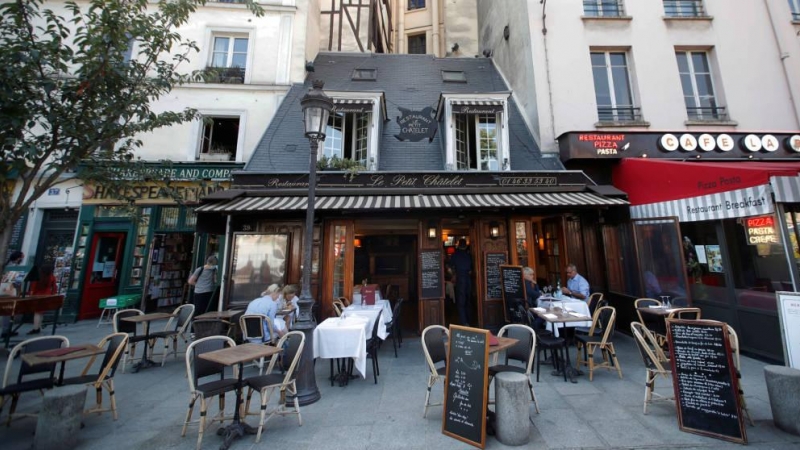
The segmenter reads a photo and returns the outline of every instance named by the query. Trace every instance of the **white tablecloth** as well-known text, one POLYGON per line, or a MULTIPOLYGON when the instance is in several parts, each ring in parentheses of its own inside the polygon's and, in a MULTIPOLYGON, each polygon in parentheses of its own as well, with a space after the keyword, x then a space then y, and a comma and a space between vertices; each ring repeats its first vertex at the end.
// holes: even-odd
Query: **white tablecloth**
POLYGON ((358 316, 366 317, 369 321, 367 328, 367 338, 371 337, 372 330, 379 312, 382 312, 381 317, 381 322, 378 326, 378 336, 381 340, 385 340, 389 335, 385 324, 392 321, 392 315, 390 307, 386 305, 390 302, 382 300, 374 305, 350 305, 344 309, 343 314, 345 317, 358 316))
POLYGON ((368 334, 367 327, 369 320, 364 317, 357 316, 344 318, 328 318, 315 328, 313 338, 313 358, 353 358, 355 362, 355 367, 364 379, 365 378, 367 353, 366 348, 366 342, 368 334))
MULTIPOLYGON (((555 307, 566 307, 567 311, 571 311, 586 316, 591 317, 590 311, 588 305, 585 301, 566 298, 559 300, 549 297, 540 297, 539 302, 539 307, 547 308, 550 303, 555 307)), ((554 330, 553 323, 547 322, 547 329, 553 332, 555 337, 559 336, 558 328, 565 326, 570 327, 591 327, 591 321, 583 321, 581 322, 576 322, 558 323, 554 330)))

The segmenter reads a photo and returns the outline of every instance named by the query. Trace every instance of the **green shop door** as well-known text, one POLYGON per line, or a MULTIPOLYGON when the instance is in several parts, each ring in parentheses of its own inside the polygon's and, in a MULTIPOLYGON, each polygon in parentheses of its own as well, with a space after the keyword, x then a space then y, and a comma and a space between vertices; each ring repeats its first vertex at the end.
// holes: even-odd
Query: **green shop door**
POLYGON ((118 232, 100 232, 93 235, 89 259, 85 271, 86 275, 80 309, 79 319, 85 319, 100 316, 99 300, 117 294, 120 280, 122 259, 126 237, 126 233, 118 232))

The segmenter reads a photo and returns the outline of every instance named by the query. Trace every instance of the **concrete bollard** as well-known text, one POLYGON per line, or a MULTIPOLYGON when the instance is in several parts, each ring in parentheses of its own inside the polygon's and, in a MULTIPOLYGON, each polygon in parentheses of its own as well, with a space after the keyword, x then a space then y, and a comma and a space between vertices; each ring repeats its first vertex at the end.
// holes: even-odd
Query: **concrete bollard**
POLYGON ((765 379, 774 422, 779 429, 795 435, 800 435, 800 403, 798 399, 800 395, 800 370, 783 366, 771 365, 764 367, 765 379))
POLYGON ((59 449, 65 450, 75 448, 78 443, 78 433, 83 415, 87 392, 87 386, 67 386, 53 389, 45 392, 41 408, 38 417, 33 447, 34 450, 59 449))
POLYGON ((527 377, 523 374, 512 372, 501 372, 494 377, 496 422, 495 423, 496 437, 501 443, 512 446, 517 446, 527 444, 530 438, 530 397, 527 377))

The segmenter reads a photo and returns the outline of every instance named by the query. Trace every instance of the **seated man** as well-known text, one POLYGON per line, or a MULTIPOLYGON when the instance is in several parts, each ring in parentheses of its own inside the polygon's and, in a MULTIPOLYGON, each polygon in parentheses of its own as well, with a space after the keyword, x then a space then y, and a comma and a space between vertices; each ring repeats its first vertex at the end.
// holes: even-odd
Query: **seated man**
MULTIPOLYGON (((272 284, 262 293, 262 297, 257 298, 250 302, 245 312, 245 315, 252 314, 260 314, 269 317, 274 325, 277 309, 277 300, 280 295, 280 289, 277 284, 272 284)), ((272 339, 269 328, 265 320, 264 327, 264 338, 262 342, 266 342, 272 339)), ((277 338, 286 333, 276 329, 277 338)), ((256 340, 250 340, 254 343, 260 343, 256 340)))
MULTIPOLYGON (((530 267, 523 267, 523 277, 525 285, 527 300, 527 307, 529 308, 538 306, 538 299, 541 295, 535 276, 535 271, 530 267)), ((532 326, 535 329, 546 329, 546 321, 538 316, 535 316, 532 326)))
POLYGON ((577 272, 576 265, 571 263, 566 268, 566 273, 568 277, 567 287, 562 287, 562 292, 563 294, 576 299, 587 300, 590 294, 590 287, 588 281, 577 272))

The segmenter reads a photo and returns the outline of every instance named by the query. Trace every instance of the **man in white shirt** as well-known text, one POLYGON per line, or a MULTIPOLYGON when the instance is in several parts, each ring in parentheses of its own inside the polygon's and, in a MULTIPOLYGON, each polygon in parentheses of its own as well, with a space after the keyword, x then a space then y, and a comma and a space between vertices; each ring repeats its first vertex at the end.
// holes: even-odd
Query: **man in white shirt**
POLYGON ((567 286, 562 288, 562 293, 576 299, 587 300, 590 294, 590 287, 588 281, 578 273, 575 264, 569 264, 566 268, 566 273, 568 277, 567 286))

